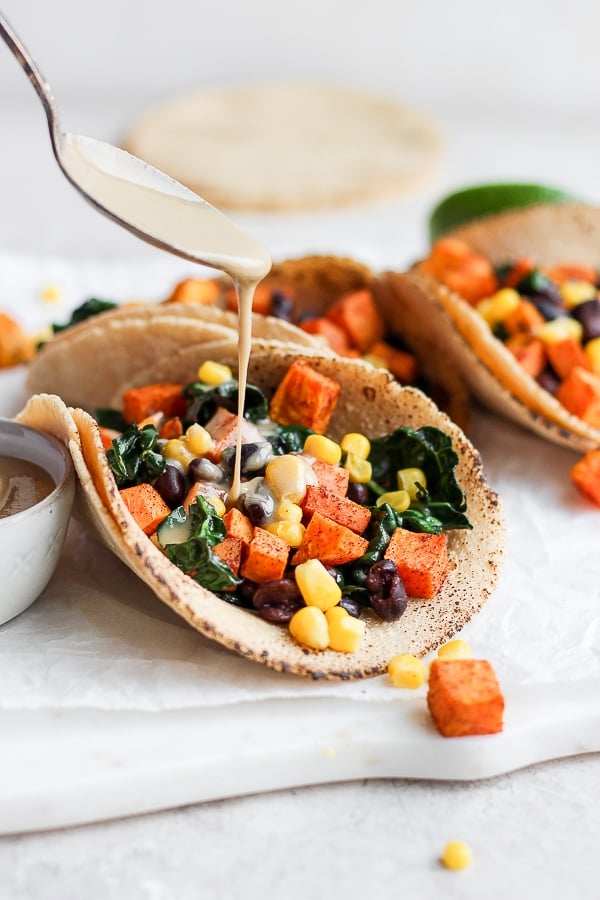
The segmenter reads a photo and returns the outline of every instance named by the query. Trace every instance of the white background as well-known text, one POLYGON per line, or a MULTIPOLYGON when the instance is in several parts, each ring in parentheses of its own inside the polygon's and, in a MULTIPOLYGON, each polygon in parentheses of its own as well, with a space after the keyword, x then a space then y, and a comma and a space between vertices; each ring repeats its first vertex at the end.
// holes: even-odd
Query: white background
MULTIPOLYGON (((321 78, 371 88, 417 107, 439 125, 447 149, 443 165, 430 184, 401 200, 372 209, 355 209, 295 219, 272 216, 253 217, 247 222, 277 255, 321 248, 359 253, 375 265, 403 264, 424 248, 427 209, 447 189, 485 180, 542 180, 600 201, 600 5, 592 0, 519 2, 340 0, 199 2, 136 0, 52 0, 2 0, 2 9, 31 50, 52 85, 67 128, 114 142, 146 106, 191 88, 272 79, 321 78)), ((0 861, 6 898, 172 898, 232 896, 317 898, 336 892, 348 897, 502 897, 597 898, 595 862, 599 828, 595 809, 600 761, 599 755, 557 762, 474 785, 396 782, 342 784, 227 801, 115 823, 0 840, 0 861), (443 872, 436 861, 445 840, 463 836, 475 847, 474 869, 458 874, 443 872)), ((0 251, 38 257, 155 260, 157 253, 95 214, 64 181, 52 159, 41 107, 11 55, 0 48, 0 251)))

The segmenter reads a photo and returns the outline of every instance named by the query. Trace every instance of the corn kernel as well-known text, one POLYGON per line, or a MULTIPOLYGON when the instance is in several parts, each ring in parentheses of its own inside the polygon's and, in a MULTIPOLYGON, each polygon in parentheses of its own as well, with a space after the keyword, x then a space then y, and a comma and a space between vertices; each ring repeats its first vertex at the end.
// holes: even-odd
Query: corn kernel
POLYGON ((266 530, 280 538, 288 543, 290 547, 296 548, 300 546, 304 535, 305 527, 299 522, 285 521, 271 522, 266 526, 266 530))
POLYGON ((232 380, 232 371, 227 365, 221 364, 207 359, 199 368, 197 374, 199 380, 209 385, 218 386, 228 381, 232 380))
POLYGON ((391 682, 394 687, 399 687, 415 689, 423 685, 426 678, 426 671, 424 663, 418 658, 409 654, 398 654, 391 659, 388 665, 388 675, 391 682))
POLYGON ((316 606, 305 606, 298 610, 292 617, 288 625, 291 635, 300 643, 313 649, 323 650, 327 648, 329 643, 329 631, 324 612, 316 606))
POLYGON ((567 280, 560 285, 559 289, 567 309, 571 309, 579 304, 598 297, 598 291, 595 285, 590 282, 582 280, 567 280))
POLYGON ((227 510, 226 506, 224 502, 219 496, 215 495, 208 495, 203 498, 212 506, 217 514, 222 517, 226 514, 227 510))
POLYGON ((539 338, 545 343, 554 343, 562 340, 566 338, 571 338, 577 341, 581 342, 583 334, 583 327, 579 321, 569 316, 560 316, 556 318, 548 321, 539 327, 536 333, 539 338))
POLYGON ((593 372, 600 374, 600 336, 587 342, 584 346, 584 352, 587 358, 593 372))
POLYGON ((443 644, 438 650, 438 657, 446 659, 463 659, 470 658, 472 654, 470 646, 466 641, 460 639, 456 639, 443 644))
POLYGON ((353 483, 366 483, 372 478, 372 466, 370 462, 357 456, 352 452, 348 452, 343 466, 349 471, 349 481, 353 483))
POLYGON ((325 613, 328 624, 332 624, 334 622, 349 616, 348 611, 343 607, 338 604, 329 608, 325 613))
POLYGON ((318 559, 310 559, 298 565, 295 570, 295 580, 307 606, 316 606, 324 612, 330 608, 338 604, 341 598, 341 590, 334 577, 328 573, 323 564, 318 559))
POLYGON ((502 288, 493 295, 482 300, 476 305, 476 310, 485 320, 491 328, 499 324, 512 312, 520 305, 521 298, 518 292, 512 288, 502 288))
POLYGON ((275 507, 273 515, 276 521, 297 522, 301 522, 303 517, 303 511, 300 506, 290 501, 282 501, 275 507))
POLYGON ((308 454, 315 457, 319 460, 334 465, 338 465, 341 459, 342 451, 340 445, 326 436, 314 434, 308 436, 303 447, 303 451, 308 454))
POLYGON ((342 450, 347 453, 351 453, 361 459, 367 459, 370 453, 371 447, 369 439, 363 433, 348 433, 344 435, 340 444, 342 450))
POLYGON ((405 490, 398 490, 400 491, 387 492, 379 496, 376 501, 376 506, 382 506, 383 504, 387 504, 400 513, 409 508, 411 500, 409 493, 405 490))
POLYGON ((213 440, 210 434, 204 427, 197 423, 193 423, 186 431, 185 436, 185 441, 189 449, 195 457, 206 455, 212 448, 213 444, 213 440))
POLYGON ((175 461, 181 465, 184 472, 187 472, 190 462, 195 458, 195 454, 190 451, 185 441, 178 439, 172 439, 167 441, 162 450, 162 454, 166 459, 175 461))
MULTIPOLYGON (((276 457, 269 462, 265 471, 265 482, 278 501, 288 501, 298 505, 304 498, 309 477, 313 470, 302 458, 289 454, 276 457)), ((314 484, 318 480, 313 472, 314 484)))
POLYGON ((454 870, 461 870, 467 868, 472 862, 472 852, 470 846, 463 841, 457 840, 448 843, 444 848, 442 855, 441 860, 445 867, 454 870))
POLYGON ((402 490, 406 490, 413 501, 418 499, 419 490, 419 485, 423 488, 427 488, 427 480, 425 474, 420 468, 411 467, 402 469, 397 471, 397 480, 398 488, 402 490))
POLYGON ((364 622, 357 618, 349 615, 347 611, 338 606, 327 611, 326 616, 329 629, 329 647, 338 652, 352 653, 357 651, 365 631, 366 626, 364 622), (337 610, 342 610, 346 615, 339 614, 337 610))

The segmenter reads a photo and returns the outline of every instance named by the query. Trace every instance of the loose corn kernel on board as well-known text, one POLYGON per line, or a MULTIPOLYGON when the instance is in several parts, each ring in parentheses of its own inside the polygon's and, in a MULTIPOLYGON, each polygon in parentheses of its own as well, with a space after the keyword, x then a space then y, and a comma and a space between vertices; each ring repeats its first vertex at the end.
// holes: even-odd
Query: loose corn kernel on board
MULTIPOLYGON (((423 695, 391 688, 385 676, 352 684, 314 683, 275 673, 233 655, 181 625, 128 570, 78 526, 71 529, 58 572, 42 598, 28 612, 0 630, 0 720, 4 739, 0 751, 4 780, 1 787, 0 828, 5 831, 76 823, 281 787, 356 778, 387 777, 478 779, 551 758, 600 750, 600 665, 593 637, 597 613, 599 511, 576 492, 567 478, 575 454, 488 413, 475 409, 471 435, 482 456, 489 482, 501 493, 508 530, 507 556, 500 585, 485 609, 462 633, 476 655, 492 661, 507 699, 504 733, 466 741, 441 739, 426 714, 423 695), (139 779, 139 758, 144 757, 146 777, 139 779)), ((25 402, 24 371, 0 372, 0 414, 14 415, 25 402)), ((40 283, 51 280, 42 266, 19 266, 15 270, 11 303, 37 297, 40 283)), ((93 284, 101 293, 116 273, 68 265, 74 306, 93 284)), ((128 271, 118 281, 125 296, 135 297, 141 276, 128 271)), ((48 319, 47 307, 41 308, 40 322, 48 319)))

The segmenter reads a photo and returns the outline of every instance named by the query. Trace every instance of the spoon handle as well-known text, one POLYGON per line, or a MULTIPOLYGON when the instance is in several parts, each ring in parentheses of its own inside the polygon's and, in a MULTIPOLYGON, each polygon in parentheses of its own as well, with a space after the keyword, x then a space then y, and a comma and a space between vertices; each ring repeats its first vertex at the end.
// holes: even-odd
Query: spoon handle
POLYGON ((53 141, 60 132, 58 111, 52 90, 25 46, 18 37, 1 12, 0 13, 0 36, 7 45, 25 72, 39 97, 44 108, 53 141))

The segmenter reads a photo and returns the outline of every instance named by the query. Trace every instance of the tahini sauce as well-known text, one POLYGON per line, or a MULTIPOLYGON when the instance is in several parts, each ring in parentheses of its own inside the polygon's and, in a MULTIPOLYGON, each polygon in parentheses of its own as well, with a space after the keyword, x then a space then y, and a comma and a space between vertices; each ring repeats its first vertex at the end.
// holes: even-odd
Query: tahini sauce
MULTIPOLYGON (((115 147, 90 138, 70 134, 64 135, 59 150, 59 164, 69 179, 95 203, 135 234, 162 248, 188 259, 223 271, 232 278, 238 295, 239 323, 238 349, 239 383, 238 418, 242 418, 251 346, 251 322, 252 302, 256 286, 268 273, 271 267, 271 257, 259 243, 236 226, 224 215, 193 192, 150 165, 115 147)), ((235 467, 229 497, 230 505, 238 499, 241 479, 241 428, 238 428, 235 467)))

